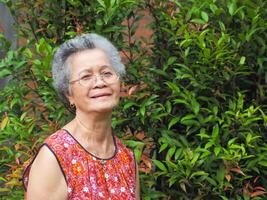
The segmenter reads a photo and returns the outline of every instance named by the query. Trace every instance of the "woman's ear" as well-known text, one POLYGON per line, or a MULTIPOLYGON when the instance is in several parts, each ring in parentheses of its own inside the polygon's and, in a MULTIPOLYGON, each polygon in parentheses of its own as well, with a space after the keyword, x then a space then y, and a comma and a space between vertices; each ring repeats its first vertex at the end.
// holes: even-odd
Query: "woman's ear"
POLYGON ((74 104, 72 97, 70 93, 71 92, 66 91, 62 92, 64 93, 64 95, 69 102, 70 106, 72 104, 74 104))

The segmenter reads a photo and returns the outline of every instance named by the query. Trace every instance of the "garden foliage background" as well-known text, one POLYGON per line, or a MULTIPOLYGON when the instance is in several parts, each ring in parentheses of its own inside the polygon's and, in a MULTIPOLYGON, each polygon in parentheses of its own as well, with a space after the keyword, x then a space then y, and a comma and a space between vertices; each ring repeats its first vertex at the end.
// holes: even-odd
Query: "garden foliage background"
POLYGON ((113 127, 125 144, 133 149, 139 163, 142 199, 195 199, 223 200, 232 199, 267 199, 267 105, 266 97, 267 69, 267 2, 263 0, 190 0, 182 1, 136 0, 94 0, 90 1, 66 0, 38 0, 20 1, 0 0, 6 3, 17 20, 16 25, 21 46, 15 51, 11 51, 9 42, 0 34, 0 45, 7 50, 6 58, 0 61, 0 78, 11 75, 12 79, 1 92, 0 99, 1 120, 0 143, 0 199, 24 199, 21 181, 22 163, 34 154, 44 138, 58 129, 74 116, 60 102, 53 89, 50 70, 50 62, 57 47, 60 43, 81 33, 96 32, 108 37, 120 50, 127 65, 128 74, 124 81, 124 90, 120 105, 114 112, 113 127), (140 21, 148 16, 153 20, 145 27, 154 33, 150 37, 137 37, 136 32, 140 21))

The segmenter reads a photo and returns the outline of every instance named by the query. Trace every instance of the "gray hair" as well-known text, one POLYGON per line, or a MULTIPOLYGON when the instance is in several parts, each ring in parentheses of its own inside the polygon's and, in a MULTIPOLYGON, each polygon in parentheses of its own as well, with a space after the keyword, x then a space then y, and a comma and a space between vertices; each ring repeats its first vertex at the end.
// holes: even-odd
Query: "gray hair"
POLYGON ((88 34, 84 34, 76 37, 65 42, 59 47, 54 56, 52 63, 52 68, 53 84, 55 89, 59 96, 65 103, 69 103, 68 100, 64 94, 64 91, 71 95, 70 86, 69 88, 70 69, 67 61, 70 56, 78 52, 89 49, 93 49, 97 48, 103 50, 107 55, 111 63, 112 67, 115 71, 121 77, 125 75, 125 66, 121 63, 121 58, 117 49, 111 42, 102 36, 94 33, 90 33, 88 34))

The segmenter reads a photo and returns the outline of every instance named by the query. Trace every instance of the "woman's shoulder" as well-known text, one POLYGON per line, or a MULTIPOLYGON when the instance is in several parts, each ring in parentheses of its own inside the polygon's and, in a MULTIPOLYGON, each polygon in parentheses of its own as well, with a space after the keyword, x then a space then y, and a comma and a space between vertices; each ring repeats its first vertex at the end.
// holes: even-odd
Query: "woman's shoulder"
MULTIPOLYGON (((29 181, 30 171, 32 171, 32 166, 34 166, 33 168, 37 177, 39 173, 43 174, 52 174, 49 172, 54 172, 54 171, 50 169, 56 169, 60 168, 63 173, 62 169, 59 163, 59 159, 60 152, 64 152, 64 149, 60 147, 64 147, 64 142, 63 140, 63 144, 60 140, 66 138, 66 132, 63 130, 59 130, 54 133, 48 137, 46 139, 42 145, 39 148, 36 154, 27 161, 24 164, 24 170, 22 179, 23 181, 23 185, 26 192, 28 185, 29 181), (63 145, 59 145, 62 143, 63 145)), ((60 173, 56 173, 61 175, 61 174, 59 170, 60 173)), ((55 178, 55 174, 53 174, 53 175, 55 178)), ((64 177, 65 177, 64 173, 63 172, 64 177)), ((55 171, 58 172, 58 170, 55 171)))
POLYGON ((61 129, 57 131, 52 134, 45 139, 44 143, 50 146, 51 145, 61 145, 65 146, 73 143, 74 142, 73 139, 67 130, 63 129, 61 129))
POLYGON ((60 129, 58 130, 50 135, 51 136, 48 136, 46 140, 54 140, 58 138, 62 138, 66 137, 67 133, 68 132, 64 129, 60 129))

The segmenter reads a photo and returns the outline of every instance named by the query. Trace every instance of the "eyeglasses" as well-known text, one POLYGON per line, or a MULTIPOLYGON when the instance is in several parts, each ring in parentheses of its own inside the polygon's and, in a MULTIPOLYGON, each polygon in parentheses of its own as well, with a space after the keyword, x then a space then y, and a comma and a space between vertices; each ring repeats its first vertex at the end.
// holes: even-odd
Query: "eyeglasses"
POLYGON ((100 77, 101 80, 107 84, 113 84, 119 80, 119 75, 117 74, 113 71, 109 70, 110 71, 106 71, 102 72, 98 75, 94 75, 90 73, 81 72, 83 73, 79 74, 79 78, 76 80, 71 81, 68 83, 72 84, 76 82, 79 82, 79 84, 85 87, 89 87, 93 85, 97 81, 97 77, 100 77))

